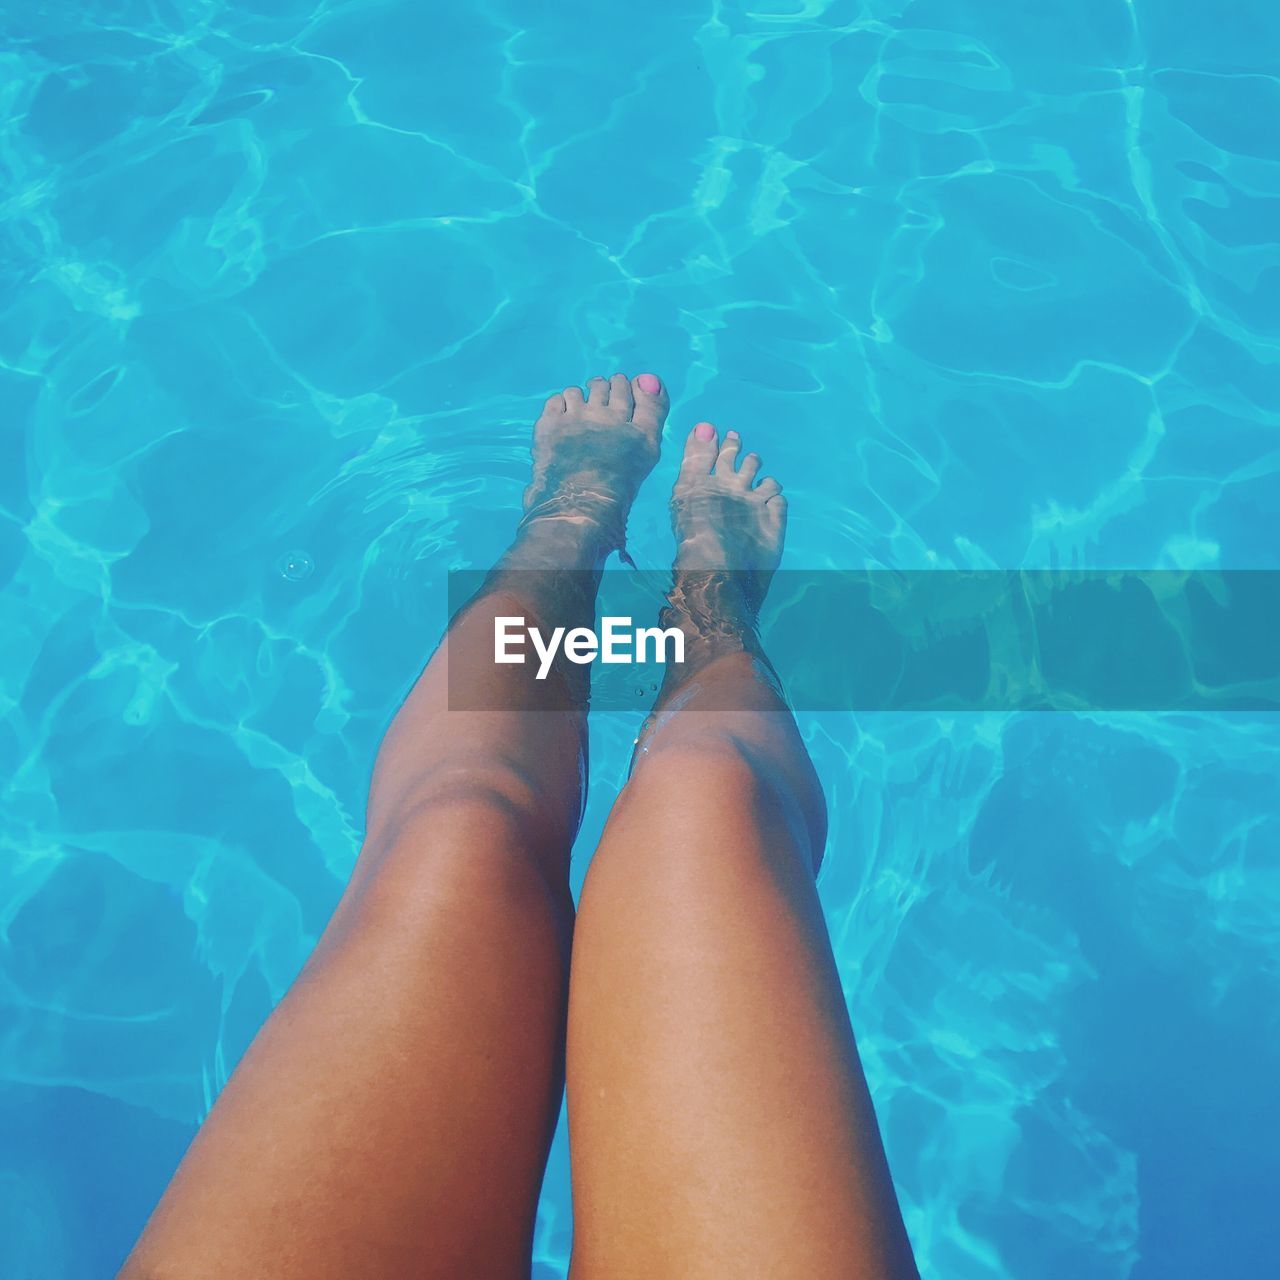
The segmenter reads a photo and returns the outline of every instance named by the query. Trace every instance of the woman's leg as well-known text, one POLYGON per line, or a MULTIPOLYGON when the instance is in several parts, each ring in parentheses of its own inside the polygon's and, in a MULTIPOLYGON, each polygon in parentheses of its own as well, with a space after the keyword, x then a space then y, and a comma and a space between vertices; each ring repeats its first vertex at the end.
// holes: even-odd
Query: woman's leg
POLYGON ((574 1280, 721 1280, 725 1277, 814 1280, 916 1276, 813 882, 825 838, 825 802, 805 749, 755 640, 754 616, 781 551, 785 509, 774 480, 751 488, 760 460, 749 454, 735 472, 738 442, 732 433, 718 452, 713 431, 702 423, 691 436, 672 504, 678 545, 675 588, 663 623, 686 630, 686 666, 671 673, 587 876, 575 931, 568 1032, 568 1100, 575 1208, 574 1280))
POLYGON ((592 380, 587 401, 576 387, 551 398, 534 431, 534 475, 518 540, 474 601, 456 618, 386 735, 374 772, 364 847, 347 891, 302 975, 262 1029, 206 1120, 123 1272, 130 1280, 231 1280, 526 1276, 537 1196, 562 1089, 564 1019, 572 917, 566 863, 580 816, 585 718, 557 680, 536 681, 534 666, 495 666, 493 618, 520 613, 542 627, 588 622, 599 568, 618 537, 631 498, 656 457, 667 400, 655 378, 592 380))

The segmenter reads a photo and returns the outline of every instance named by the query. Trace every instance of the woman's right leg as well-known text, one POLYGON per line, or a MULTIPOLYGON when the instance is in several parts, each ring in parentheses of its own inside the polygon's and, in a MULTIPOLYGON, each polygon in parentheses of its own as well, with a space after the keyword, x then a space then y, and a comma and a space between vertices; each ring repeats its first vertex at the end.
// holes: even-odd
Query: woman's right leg
POLYGON ((665 691, 591 866, 580 902, 572 962, 568 1042, 569 1114, 575 1208, 574 1280, 722 1280, 726 1277, 812 1280, 916 1276, 813 881, 825 837, 824 798, 796 727, 752 643, 755 608, 781 551, 784 512, 775 482, 750 488, 759 461, 749 457, 736 472, 736 436, 717 454, 714 435, 703 423, 690 438, 673 502, 679 551, 671 621, 687 630, 689 663, 665 691))

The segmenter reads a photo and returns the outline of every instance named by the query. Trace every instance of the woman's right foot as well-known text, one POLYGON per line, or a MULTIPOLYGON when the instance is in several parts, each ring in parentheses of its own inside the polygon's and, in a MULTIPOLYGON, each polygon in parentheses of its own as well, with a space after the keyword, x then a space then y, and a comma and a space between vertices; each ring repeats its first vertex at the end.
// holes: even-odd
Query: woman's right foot
POLYGON ((671 499, 672 522, 677 544, 675 567, 677 578, 705 571, 720 571, 737 580, 757 608, 781 559, 786 523, 786 501, 779 481, 768 475, 756 483, 761 459, 753 452, 740 457, 741 439, 735 431, 728 431, 721 445, 713 425, 699 422, 688 437, 680 471, 671 499))
POLYGON ((727 432, 722 445, 712 424, 700 422, 690 434, 670 503, 676 544, 672 587, 662 615, 663 625, 680 627, 687 639, 684 673, 667 668, 669 687, 725 653, 748 653, 765 662, 757 633, 759 610, 782 553, 786 521, 786 503, 777 480, 767 476, 756 485, 761 459, 752 452, 739 459, 741 442, 737 432, 727 432))
POLYGON ((656 725, 682 705, 683 691, 693 686, 704 709, 777 709, 786 703, 782 688, 763 650, 758 632, 759 609, 781 558, 786 524, 786 503, 777 480, 767 476, 756 485, 761 460, 753 452, 739 458, 741 442, 737 432, 727 432, 722 445, 712 424, 699 423, 690 434, 670 503, 677 547, 671 589, 659 621, 664 628, 676 627, 685 635, 684 661, 666 666, 663 685, 651 714, 637 739, 637 755, 642 754, 656 725), (719 676, 710 675, 714 663, 719 676))

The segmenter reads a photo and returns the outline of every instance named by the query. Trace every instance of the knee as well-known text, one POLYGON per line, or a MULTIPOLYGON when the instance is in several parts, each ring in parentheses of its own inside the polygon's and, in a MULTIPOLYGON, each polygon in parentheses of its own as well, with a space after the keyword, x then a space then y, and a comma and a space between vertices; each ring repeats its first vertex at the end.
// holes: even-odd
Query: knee
POLYGON ((365 845, 379 847, 408 841, 429 847, 439 842, 439 836, 453 832, 473 842, 497 845, 511 844, 539 855, 548 848, 566 847, 573 833, 566 829, 568 805, 550 802, 525 771, 501 761, 459 762, 435 766, 401 789, 377 791, 371 796, 365 845))
POLYGON ((637 761, 620 803, 659 830, 668 823, 688 832, 705 831, 720 836, 720 843, 756 846, 763 843, 776 848, 793 848, 808 855, 815 870, 820 859, 826 832, 825 800, 806 754, 793 758, 766 750, 722 732, 693 734, 649 751, 637 761), (734 832, 756 838, 736 842, 734 832))
POLYGON ((475 914, 496 911, 504 915, 572 915, 572 899, 568 884, 568 856, 571 833, 555 829, 555 818, 542 811, 534 788, 513 771, 481 769, 441 769, 423 778, 411 796, 402 797, 382 815, 371 810, 369 828, 346 895, 361 913, 415 919, 424 911, 464 909, 475 914))
POLYGON ((720 797, 734 797, 737 804, 750 807, 765 803, 772 788, 767 770, 759 767, 743 744, 727 734, 708 732, 682 736, 679 741, 653 744, 637 757, 623 796, 633 796, 643 793, 650 802, 694 803, 720 797))
POLYGON ((357 937, 381 939, 383 944, 414 950, 426 939, 453 935, 491 939, 495 946, 507 946, 514 937, 531 944, 540 939, 567 953, 575 913, 567 875, 551 872, 515 840, 493 839, 493 832, 452 826, 447 816, 435 814, 429 832, 407 828, 395 839, 379 847, 366 845, 325 936, 330 946, 357 937))

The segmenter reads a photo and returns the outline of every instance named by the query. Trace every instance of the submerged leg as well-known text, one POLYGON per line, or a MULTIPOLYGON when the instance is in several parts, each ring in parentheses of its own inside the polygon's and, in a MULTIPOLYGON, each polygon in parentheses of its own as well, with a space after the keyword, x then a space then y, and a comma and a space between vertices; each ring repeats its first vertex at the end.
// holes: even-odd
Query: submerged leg
POLYGON ((321 1280, 526 1276, 537 1196, 562 1090, 564 1018, 573 912, 566 874, 570 847, 580 816, 585 744, 584 711, 555 680, 539 682, 530 667, 493 664, 493 617, 521 613, 543 627, 589 621, 595 583, 636 489, 655 459, 667 400, 655 378, 592 380, 587 401, 576 387, 550 399, 534 431, 534 475, 517 541, 476 598, 456 619, 387 732, 374 770, 364 847, 335 915, 297 982, 264 1026, 211 1111, 122 1273, 128 1280, 321 1280))
POLYGON ((785 507, 775 480, 752 486, 760 460, 749 454, 736 470, 738 438, 731 434, 719 451, 711 427, 701 423, 690 438, 672 505, 679 549, 671 605, 663 620, 686 630, 686 665, 673 668, 587 876, 575 932, 568 1033, 568 1098, 575 1209, 574 1280, 716 1280, 728 1276, 839 1280, 916 1276, 813 881, 825 838, 825 802, 805 748, 755 639, 755 612, 781 552, 785 507))

